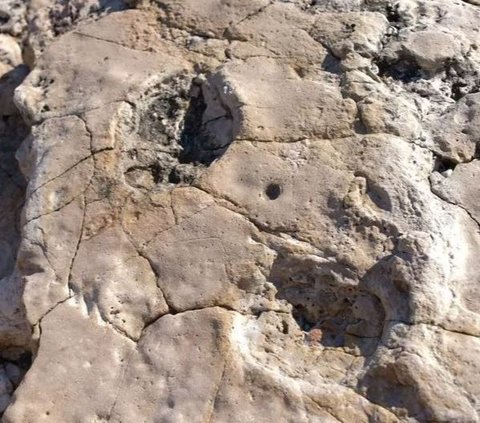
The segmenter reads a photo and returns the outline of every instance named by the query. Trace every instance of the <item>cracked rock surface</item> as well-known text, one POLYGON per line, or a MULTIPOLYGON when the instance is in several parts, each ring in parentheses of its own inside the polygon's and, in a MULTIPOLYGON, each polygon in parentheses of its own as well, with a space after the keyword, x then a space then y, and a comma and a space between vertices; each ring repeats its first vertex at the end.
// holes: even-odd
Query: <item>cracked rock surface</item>
POLYGON ((4 423, 275 422, 480 422, 480 65, 480 3, 476 0, 183 0, 125 1, 0 0, 0 412, 4 423))

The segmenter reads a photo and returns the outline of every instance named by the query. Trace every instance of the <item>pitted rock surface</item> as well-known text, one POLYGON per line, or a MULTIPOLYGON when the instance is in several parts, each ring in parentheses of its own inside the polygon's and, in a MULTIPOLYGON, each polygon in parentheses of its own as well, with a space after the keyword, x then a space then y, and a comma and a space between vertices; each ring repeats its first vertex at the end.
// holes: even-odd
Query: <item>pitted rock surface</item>
POLYGON ((480 263, 480 26, 480 3, 476 0, 270 0, 42 1, 20 2, 5 0, 0 5, 0 409, 4 423, 124 422, 480 422, 480 263))

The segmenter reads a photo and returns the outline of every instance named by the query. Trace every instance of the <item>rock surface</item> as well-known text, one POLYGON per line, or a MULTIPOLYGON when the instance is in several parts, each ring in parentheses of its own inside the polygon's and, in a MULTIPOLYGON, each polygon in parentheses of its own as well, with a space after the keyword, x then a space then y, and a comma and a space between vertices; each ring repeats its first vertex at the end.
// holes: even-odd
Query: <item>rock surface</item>
POLYGON ((480 422, 480 205, 480 3, 475 0, 325 0, 157 0, 152 2, 35 0, 27 4, 5 0, 0 5, 0 408, 3 423, 70 422, 480 422))

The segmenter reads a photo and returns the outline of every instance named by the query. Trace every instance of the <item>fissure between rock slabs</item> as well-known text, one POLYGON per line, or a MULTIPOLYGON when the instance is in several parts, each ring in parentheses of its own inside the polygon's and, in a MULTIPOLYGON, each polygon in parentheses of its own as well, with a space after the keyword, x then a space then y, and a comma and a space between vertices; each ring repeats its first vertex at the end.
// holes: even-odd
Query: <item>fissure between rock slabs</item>
POLYGON ((126 182, 134 188, 148 190, 157 187, 172 187, 176 185, 190 185, 201 172, 224 153, 233 140, 233 119, 231 111, 220 101, 218 96, 210 94, 209 102, 214 102, 216 107, 223 110, 223 114, 208 118, 206 112, 210 104, 206 102, 205 91, 209 89, 205 77, 199 76, 193 77, 187 74, 179 74, 167 78, 149 88, 139 100, 134 111, 133 126, 128 143, 129 147, 124 153, 124 173, 126 182))

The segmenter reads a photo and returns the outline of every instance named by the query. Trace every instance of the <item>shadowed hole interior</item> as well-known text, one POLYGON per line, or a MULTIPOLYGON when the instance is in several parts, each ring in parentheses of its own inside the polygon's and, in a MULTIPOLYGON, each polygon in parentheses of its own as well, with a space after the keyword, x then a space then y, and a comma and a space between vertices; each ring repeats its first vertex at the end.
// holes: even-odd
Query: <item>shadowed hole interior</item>
POLYGON ((267 187, 265 191, 265 193, 270 200, 274 200, 280 197, 282 190, 279 184, 275 183, 270 183, 267 187))
MULTIPOLYGON (((148 190, 159 188, 166 188, 176 185, 190 185, 203 170, 224 154, 234 137, 232 132, 233 118, 229 110, 221 103, 215 105, 215 110, 225 110, 219 117, 207 119, 206 114, 208 107, 204 95, 205 78, 200 80, 187 74, 178 74, 150 87, 139 101, 136 109, 137 117, 136 131, 132 136, 134 140, 124 156, 124 166, 127 183, 134 188, 148 190)), ((215 97, 210 96, 213 100, 217 101, 215 97)))

